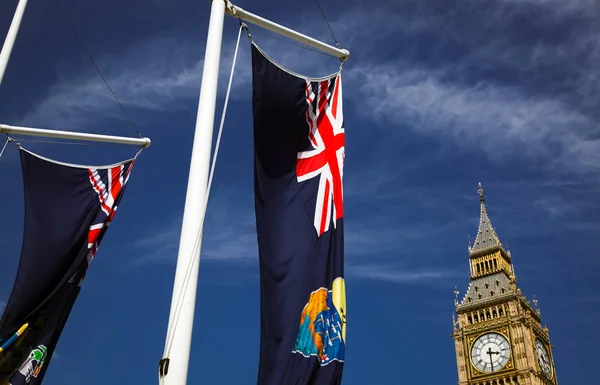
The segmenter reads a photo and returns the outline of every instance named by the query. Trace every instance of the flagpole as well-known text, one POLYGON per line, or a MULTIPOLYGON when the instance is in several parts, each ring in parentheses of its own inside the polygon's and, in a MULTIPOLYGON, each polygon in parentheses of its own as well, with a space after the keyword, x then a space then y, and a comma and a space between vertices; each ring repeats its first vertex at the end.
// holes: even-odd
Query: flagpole
POLYGON ((12 49, 14 45, 22 19, 27 4, 27 0, 19 0, 19 2, 16 9, 10 26, 1 51, 0 52, 0 86, 2 83, 3 77, 11 55, 12 49))
POLYGON ((347 49, 337 48, 291 29, 249 12, 239 7, 234 5, 228 0, 226 0, 227 6, 226 11, 228 15, 253 24, 283 36, 285 36, 301 43, 305 44, 344 61, 348 60, 350 56, 350 52, 347 49))
POLYGON ((4 124, 0 124, 0 134, 7 134, 33 136, 55 138, 87 141, 119 144, 140 146, 140 147, 150 147, 151 141, 148 137, 140 138, 125 137, 117 136, 65 131, 54 130, 26 127, 12 126, 4 124))
POLYGON ((159 379, 166 385, 186 385, 193 326, 201 246, 201 231, 205 210, 214 120, 225 9, 225 0, 212 0, 197 115, 184 210, 171 304, 165 352, 159 367, 159 379))

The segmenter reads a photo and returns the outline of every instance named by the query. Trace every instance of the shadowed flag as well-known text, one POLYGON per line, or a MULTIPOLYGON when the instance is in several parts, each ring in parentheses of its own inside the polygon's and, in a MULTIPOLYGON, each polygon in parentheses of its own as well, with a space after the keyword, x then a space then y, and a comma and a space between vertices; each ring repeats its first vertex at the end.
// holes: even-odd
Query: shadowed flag
POLYGON ((56 345, 78 294, 87 270, 112 219, 125 190, 134 159, 114 165, 94 168, 59 163, 39 156, 20 148, 25 204, 24 231, 21 257, 14 285, 0 323, 0 384, 25 385, 41 385, 56 345))
POLYGON ((258 385, 333 385, 341 383, 346 341, 346 300, 344 276, 343 187, 344 139, 341 72, 319 79, 308 79, 287 71, 267 57, 256 45, 252 43, 255 203, 260 269, 260 290, 261 322, 258 385))

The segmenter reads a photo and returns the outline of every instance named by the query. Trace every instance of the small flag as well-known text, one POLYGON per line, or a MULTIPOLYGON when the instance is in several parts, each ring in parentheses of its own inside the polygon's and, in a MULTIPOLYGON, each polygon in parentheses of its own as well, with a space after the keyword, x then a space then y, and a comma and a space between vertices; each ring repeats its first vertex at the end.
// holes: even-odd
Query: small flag
POLYGON ((0 384, 21 385, 40 385, 73 305, 78 295, 87 270, 112 219, 125 190, 134 159, 106 167, 93 168, 60 163, 38 156, 20 147, 25 203, 24 233, 21 257, 14 286, 0 322, 0 384))
POLYGON ((261 323, 258 385, 335 385, 341 383, 346 344, 346 300, 344 274, 343 177, 345 131, 343 121, 341 72, 319 79, 308 79, 292 73, 272 61, 256 45, 252 44, 255 189, 255 206, 260 268, 261 323))

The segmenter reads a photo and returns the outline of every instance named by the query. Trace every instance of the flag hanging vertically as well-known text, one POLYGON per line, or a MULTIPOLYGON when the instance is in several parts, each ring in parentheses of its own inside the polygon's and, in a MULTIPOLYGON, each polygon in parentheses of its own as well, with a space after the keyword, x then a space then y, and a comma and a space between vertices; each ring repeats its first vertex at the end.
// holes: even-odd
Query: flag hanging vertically
POLYGON ((341 72, 319 79, 307 79, 283 69, 252 43, 255 206, 260 269, 260 306, 261 322, 258 385, 335 385, 341 383, 346 341, 346 301, 344 273, 343 189, 344 137, 341 72))
POLYGON ((95 255, 123 195, 135 159, 131 159, 114 165, 94 168, 60 163, 38 156, 20 147, 25 202, 24 230, 21 257, 14 285, 0 323, 0 384, 23 385, 37 385, 41 384, 55 348, 79 291, 89 265, 95 255))

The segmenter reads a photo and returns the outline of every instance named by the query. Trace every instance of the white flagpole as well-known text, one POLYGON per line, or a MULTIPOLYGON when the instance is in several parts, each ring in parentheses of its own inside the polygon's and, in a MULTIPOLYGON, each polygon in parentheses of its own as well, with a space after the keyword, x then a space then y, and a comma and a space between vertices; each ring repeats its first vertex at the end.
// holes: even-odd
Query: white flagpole
POLYGON ((225 0, 212 0, 211 11, 206 46, 194 139, 190 164, 185 204, 170 312, 165 353, 159 369, 159 377, 164 385, 186 385, 193 326, 201 246, 201 233, 197 244, 197 238, 204 216, 210 161, 214 120, 225 9, 225 0), (184 288, 186 277, 188 281, 184 288))
POLYGON ((0 124, 0 134, 8 134, 32 136, 77 140, 109 143, 131 145, 143 147, 149 147, 151 143, 150 139, 146 137, 142 138, 135 138, 96 134, 54 130, 35 128, 12 126, 4 124, 0 124))
POLYGON ((1 51, 0 52, 0 86, 2 83, 3 77, 15 42, 22 19, 27 4, 27 0, 20 0, 18 4, 6 37, 1 51))
POLYGON ((268 30, 310 46, 344 61, 349 60, 350 52, 346 49, 337 48, 322 42, 298 32, 249 12, 239 7, 234 5, 228 0, 226 0, 227 4, 226 12, 229 15, 256 25, 268 30))

